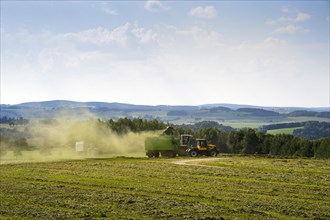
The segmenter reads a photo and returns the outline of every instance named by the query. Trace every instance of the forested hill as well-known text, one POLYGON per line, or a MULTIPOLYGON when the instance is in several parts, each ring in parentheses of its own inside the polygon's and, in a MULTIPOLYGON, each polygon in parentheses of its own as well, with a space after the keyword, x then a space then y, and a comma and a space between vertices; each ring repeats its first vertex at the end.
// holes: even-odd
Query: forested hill
POLYGON ((200 121, 210 120, 222 122, 225 120, 257 120, 269 123, 276 122, 283 122, 293 121, 288 118, 297 117, 309 117, 309 121, 311 117, 318 118, 330 118, 330 113, 329 108, 303 108, 281 107, 267 107, 232 104, 210 104, 191 106, 183 105, 179 106, 165 105, 158 105, 154 106, 148 105, 137 105, 121 103, 93 102, 80 102, 61 100, 53 100, 55 101, 33 102, 23 103, 15 105, 1 105, 1 117, 5 117, 18 118, 22 117, 27 119, 38 118, 53 118, 62 115, 80 117, 90 117, 91 114, 99 118, 110 118, 117 119, 123 117, 133 118, 138 117, 144 119, 155 119, 177 123, 194 123, 200 121))
POLYGON ((97 102, 93 101, 89 102, 82 102, 63 100, 50 100, 52 101, 29 102, 11 105, 1 104, 0 105, 1 108, 22 108, 26 107, 31 108, 61 108, 84 107, 99 108, 122 109, 134 109, 153 110, 157 109, 164 110, 194 110, 203 108, 206 109, 212 109, 223 110, 227 111, 241 109, 260 109, 269 110, 277 112, 284 112, 305 111, 326 112, 330 111, 329 107, 308 108, 302 107, 280 107, 258 106, 251 105, 231 104, 224 103, 222 104, 214 104, 192 105, 137 105, 124 103, 110 102, 97 102))
POLYGON ((260 117, 264 116, 268 117, 266 116, 277 116, 281 115, 277 112, 261 109, 249 108, 248 108, 242 108, 235 110, 238 112, 249 113, 253 116, 260 116, 260 117))
POLYGON ((318 112, 302 110, 298 110, 300 111, 294 111, 287 114, 288 116, 295 117, 315 117, 326 118, 330 118, 330 111, 326 112, 318 112))

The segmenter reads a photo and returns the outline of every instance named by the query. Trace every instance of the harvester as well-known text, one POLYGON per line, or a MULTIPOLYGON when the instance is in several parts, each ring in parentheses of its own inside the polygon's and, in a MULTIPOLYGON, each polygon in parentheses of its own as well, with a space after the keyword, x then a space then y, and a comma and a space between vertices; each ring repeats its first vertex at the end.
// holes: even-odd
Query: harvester
POLYGON ((179 139, 174 137, 174 128, 172 127, 167 127, 165 131, 160 136, 156 137, 152 137, 146 138, 145 142, 145 146, 146 154, 149 158, 154 157, 158 157, 160 156, 172 158, 178 155, 181 156, 186 156, 187 154, 187 150, 192 144, 193 140, 193 136, 185 134, 180 136, 180 141, 179 139))
POLYGON ((174 127, 167 127, 163 134, 157 137, 150 137, 145 140, 145 146, 146 154, 149 158, 154 157, 159 157, 159 156, 172 158, 176 156, 190 156, 194 157, 202 155, 211 156, 217 156, 218 152, 215 145, 207 144, 206 139, 195 139, 192 135, 184 134, 180 135, 180 138, 176 138, 174 135, 174 127))

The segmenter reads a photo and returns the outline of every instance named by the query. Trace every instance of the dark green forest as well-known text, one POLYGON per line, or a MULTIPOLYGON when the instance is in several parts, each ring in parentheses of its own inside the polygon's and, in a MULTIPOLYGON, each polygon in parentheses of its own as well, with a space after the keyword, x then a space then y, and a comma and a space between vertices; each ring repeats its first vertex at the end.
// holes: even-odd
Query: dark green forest
MULTIPOLYGON (((305 138, 286 134, 274 135, 266 134, 251 128, 235 130, 230 127, 221 125, 219 123, 211 121, 200 122, 193 125, 175 125, 155 120, 145 120, 138 118, 132 119, 122 118, 116 121, 112 120, 104 121, 99 120, 99 123, 106 126, 119 134, 123 134, 129 131, 137 132, 146 131, 151 131, 164 129, 168 126, 173 126, 176 130, 176 135, 185 134, 190 134, 194 136, 207 139, 209 142, 217 145, 220 152, 224 153, 245 154, 254 154, 280 156, 310 157, 325 158, 330 158, 330 138, 322 138, 315 140, 309 140, 305 138)), ((316 125, 320 122, 310 122, 312 123, 307 123, 322 129, 326 132, 329 127, 329 123, 319 123, 325 127, 319 127, 316 125)))
POLYGON ((25 125, 29 123, 29 120, 22 117, 14 118, 16 117, 9 117, 5 116, 0 118, 0 124, 8 124, 12 126, 19 125, 25 125))
MULTIPOLYGON (((275 156, 300 157, 330 158, 330 150, 329 123, 312 122, 306 123, 305 128, 297 131, 297 135, 282 134, 276 135, 265 134, 262 130, 248 128, 244 129, 236 129, 211 121, 198 122, 193 125, 175 125, 157 120, 149 120, 138 118, 131 119, 127 118, 121 118, 117 120, 110 119, 108 120, 97 120, 100 129, 109 129, 121 136, 129 132, 157 131, 165 129, 168 126, 172 126, 176 129, 174 135, 178 136, 181 134, 190 134, 199 138, 205 138, 211 143, 216 145, 221 153, 246 154, 251 154, 275 156), (327 137, 310 140, 304 137, 300 137, 301 133, 313 134, 316 128, 324 132, 327 137)), ((23 150, 33 150, 34 148, 27 143, 28 134, 23 131, 19 132, 14 129, 1 129, 1 151, 12 150, 17 156, 23 150)))
POLYGON ((309 121, 304 124, 304 128, 302 129, 297 129, 293 131, 293 135, 296 136, 304 137, 311 140, 314 140, 318 139, 322 137, 326 137, 330 138, 330 123, 323 122, 309 121))

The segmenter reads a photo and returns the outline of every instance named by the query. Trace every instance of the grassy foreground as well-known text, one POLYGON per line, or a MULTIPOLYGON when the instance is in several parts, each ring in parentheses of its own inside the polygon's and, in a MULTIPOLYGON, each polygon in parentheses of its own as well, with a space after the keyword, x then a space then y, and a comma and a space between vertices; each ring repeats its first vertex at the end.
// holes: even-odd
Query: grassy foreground
POLYGON ((223 157, 218 160, 199 163, 194 163, 192 158, 191 166, 174 164, 178 159, 115 158, 109 159, 95 159, 55 162, 8 164, 0 165, 0 219, 96 219, 100 218, 117 219, 330 219, 330 179, 329 160, 297 159, 282 159, 247 157, 223 157))

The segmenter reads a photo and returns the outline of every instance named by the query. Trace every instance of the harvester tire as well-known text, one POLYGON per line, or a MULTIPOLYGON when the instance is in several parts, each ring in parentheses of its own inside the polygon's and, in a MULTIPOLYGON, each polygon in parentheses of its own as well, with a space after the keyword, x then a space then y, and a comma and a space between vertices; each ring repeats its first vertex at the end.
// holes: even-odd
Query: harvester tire
POLYGON ((170 158, 174 158, 176 155, 176 153, 172 151, 170 151, 169 153, 168 151, 167 157, 170 158))
POLYGON ((191 152, 189 153, 191 157, 197 157, 198 156, 198 152, 195 150, 191 150, 193 151, 189 151, 191 152))
POLYGON ((148 151, 146 155, 147 155, 148 158, 152 158, 154 154, 152 151, 148 151))
POLYGON ((213 150, 211 150, 209 154, 211 157, 216 157, 217 155, 217 151, 213 150))

